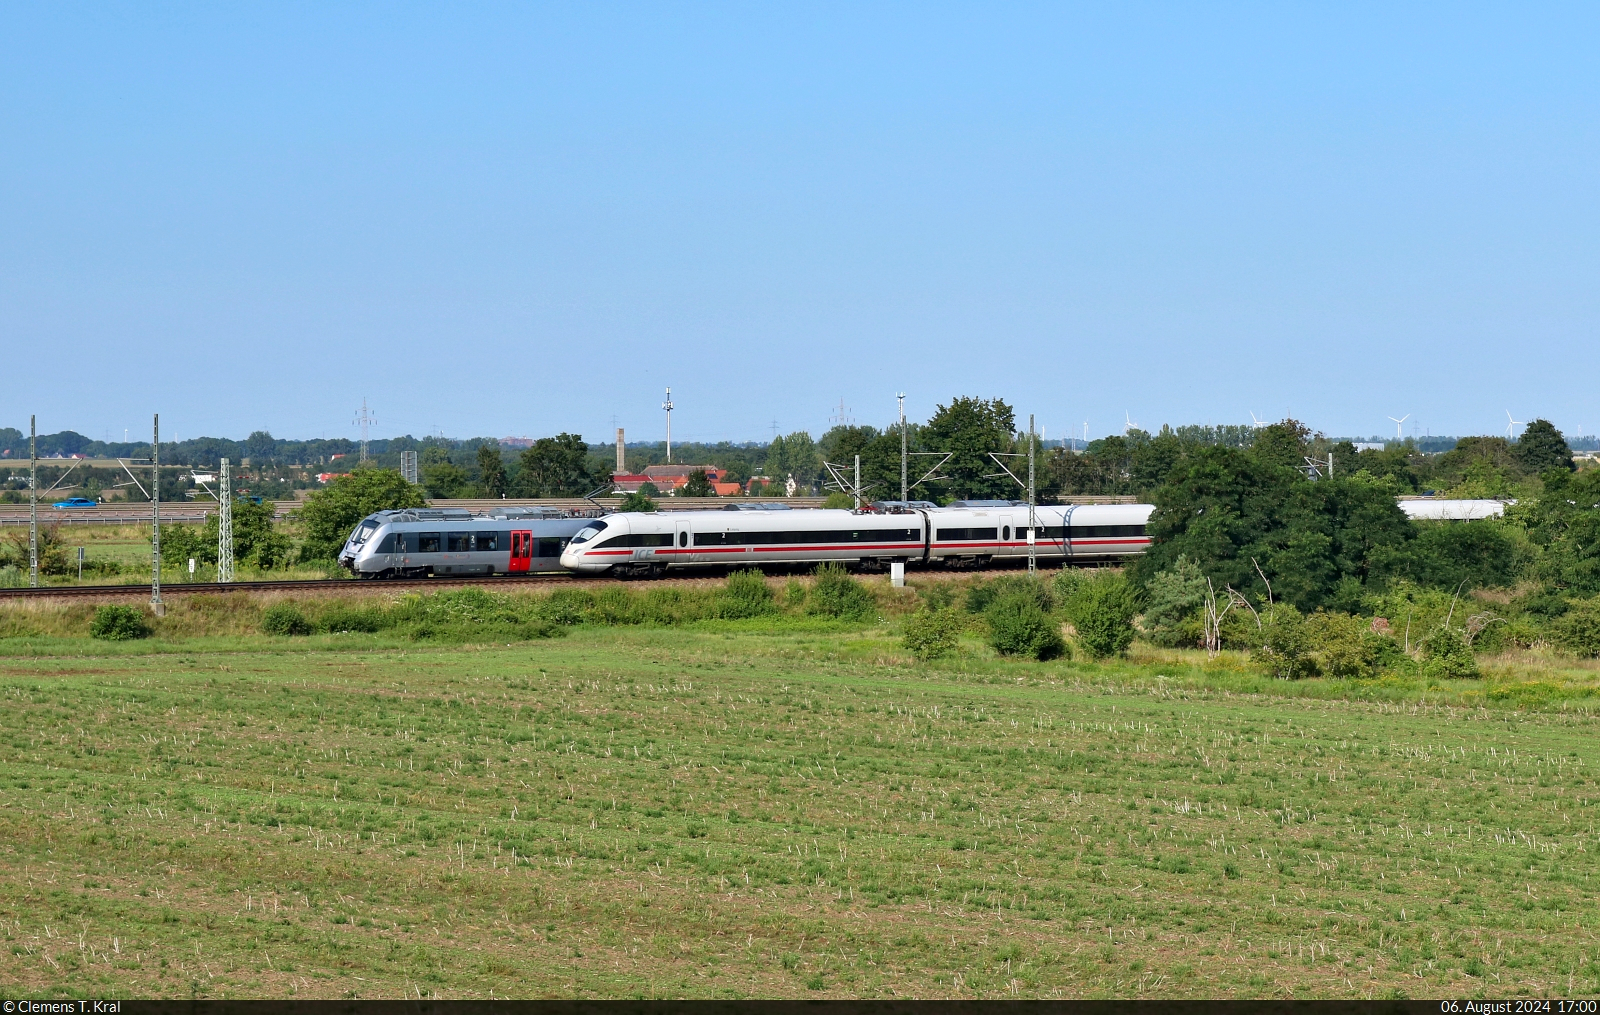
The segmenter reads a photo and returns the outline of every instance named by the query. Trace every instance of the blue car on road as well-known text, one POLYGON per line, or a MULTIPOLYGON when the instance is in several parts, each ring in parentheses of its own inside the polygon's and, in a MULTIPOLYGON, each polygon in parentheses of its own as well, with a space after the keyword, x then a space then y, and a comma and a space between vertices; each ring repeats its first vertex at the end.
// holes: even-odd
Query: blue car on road
POLYGON ((73 497, 54 503, 53 507, 57 509, 63 509, 93 507, 97 506, 96 501, 87 498, 79 497, 73 497))

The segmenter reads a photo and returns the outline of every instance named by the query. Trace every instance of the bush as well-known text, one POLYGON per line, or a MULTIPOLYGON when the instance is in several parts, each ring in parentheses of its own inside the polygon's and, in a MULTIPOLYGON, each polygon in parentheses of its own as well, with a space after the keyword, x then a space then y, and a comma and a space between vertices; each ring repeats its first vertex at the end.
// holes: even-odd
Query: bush
POLYGON ((961 616, 955 610, 924 607, 906 619, 902 638, 904 647, 920 660, 931 660, 951 654, 958 646, 958 640, 963 624, 961 616))
POLYGON ((558 589, 538 604, 537 613, 543 619, 551 623, 561 625, 575 625, 583 622, 586 614, 593 606, 594 598, 589 591, 581 589, 558 589))
POLYGON ((1066 613, 1076 628, 1078 641, 1093 658, 1101 659, 1123 654, 1134 638, 1133 618, 1137 612, 1132 588, 1120 572, 1107 571, 1079 579, 1066 604, 1066 613))
POLYGON ((1305 621, 1309 650, 1318 669, 1330 676, 1340 678, 1369 678, 1375 676, 1380 667, 1393 661, 1400 653, 1393 640, 1371 630, 1369 620, 1348 614, 1318 611, 1305 621))
POLYGON ((263 610, 261 622, 261 630, 269 634, 287 636, 309 635, 312 630, 311 625, 298 606, 290 602, 277 602, 263 610))
POLYGON ((1298 679, 1316 674, 1316 664, 1309 654, 1313 643, 1305 619, 1292 604, 1278 603, 1262 611, 1257 655, 1267 666, 1271 674, 1280 679, 1298 679))
POLYGON ((141 639, 150 635, 152 630, 146 622, 143 611, 135 607, 123 605, 104 605, 97 608, 91 626, 91 635, 96 638, 115 641, 141 639))
POLYGON ((1176 647, 1183 644, 1194 645, 1198 625, 1191 623, 1201 612, 1206 601, 1207 585, 1199 566, 1185 555, 1180 555, 1173 568, 1159 572, 1149 581, 1146 591, 1146 605, 1142 625, 1152 643, 1166 647, 1176 647))
POLYGON ((1016 590, 996 599, 984 613, 990 629, 990 644, 1003 656, 1029 656, 1041 660, 1056 658, 1064 653, 1065 645, 1056 623, 1039 607, 1037 598, 1027 590, 1016 590))
POLYGON ((969 587, 966 597, 966 608, 968 612, 976 614, 986 613, 990 605, 1002 598, 1014 595, 1022 595, 1032 600, 1042 612, 1049 613, 1055 610, 1055 601, 1050 588, 1040 579, 1022 575, 1007 575, 986 583, 981 581, 969 587))
POLYGON ((838 491, 827 494, 822 507, 826 509, 854 509, 855 501, 851 495, 838 491))
POLYGON ((1054 575, 1052 582, 1055 600, 1060 603, 1065 604, 1069 602, 1085 580, 1083 571, 1069 564, 1064 564, 1060 570, 1054 575))
POLYGON ((391 627, 394 621, 382 607, 356 606, 336 602, 321 613, 316 619, 314 626, 316 630, 331 633, 345 633, 349 632, 372 633, 391 627))
POLYGON ((745 570, 730 575, 715 597, 715 612, 718 617, 726 619, 742 619, 772 614, 778 610, 772 589, 767 585, 764 575, 759 570, 745 570))
POLYGON ((876 603, 869 590, 849 575, 844 566, 838 563, 826 563, 818 566, 815 581, 807 598, 806 609, 808 613, 849 620, 866 620, 875 613, 876 603))
POLYGON ((1591 658, 1600 657, 1600 600, 1591 600, 1586 603, 1576 604, 1552 625, 1553 639, 1557 645, 1577 655, 1591 658))
POLYGON ((634 492, 625 495, 617 510, 621 512, 653 512, 657 510, 657 505, 650 497, 642 493, 634 492))
POLYGON ((1430 679, 1460 679, 1477 677, 1478 670, 1473 652, 1462 629, 1444 624, 1440 624, 1429 632, 1421 642, 1424 658, 1423 675, 1430 679))

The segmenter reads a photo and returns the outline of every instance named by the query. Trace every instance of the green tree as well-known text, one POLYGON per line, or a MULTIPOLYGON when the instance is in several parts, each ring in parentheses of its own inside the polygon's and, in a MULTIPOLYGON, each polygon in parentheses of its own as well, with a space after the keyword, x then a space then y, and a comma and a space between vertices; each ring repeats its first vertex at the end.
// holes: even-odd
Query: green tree
POLYGON ((1253 457, 1264 464, 1298 469, 1304 466, 1303 457, 1307 454, 1313 434, 1308 427, 1294 419, 1287 419, 1260 429, 1252 443, 1250 451, 1253 457))
POLYGON ((715 492, 704 469, 692 471, 680 492, 682 496, 691 497, 705 497, 714 496, 715 492))
POLYGON ((1541 418, 1528 424, 1517 443, 1513 446, 1512 454, 1524 473, 1538 475, 1552 469, 1575 471, 1575 465, 1570 448, 1561 431, 1548 421, 1541 418))
POLYGON ((1543 551, 1536 566, 1537 575, 1553 585, 1587 593, 1600 592, 1600 470, 1591 469, 1576 473, 1552 470, 1544 475, 1544 490, 1535 504, 1524 509, 1530 537, 1543 551))
POLYGON ((1000 472, 990 454, 1013 452, 1015 442, 1015 417, 1013 408, 999 398, 988 400, 958 396, 947 405, 938 405, 935 414, 920 431, 920 441, 925 450, 952 454, 951 458, 939 471, 949 479, 937 485, 936 492, 943 496, 965 499, 1009 499, 1017 495, 1016 485, 1007 477, 994 475, 1000 472))
POLYGON ((1147 583, 1156 573, 1174 567, 1180 554, 1195 562, 1220 588, 1229 585, 1261 602, 1270 598, 1260 574, 1265 573, 1278 597, 1308 611, 1328 600, 1344 580, 1360 585, 1386 573, 1416 530, 1398 507, 1388 486, 1345 476, 1311 482, 1291 468, 1264 461, 1256 455, 1221 446, 1202 449, 1187 457, 1151 498, 1157 507, 1148 526, 1156 545, 1131 567, 1138 581, 1147 583))
POLYGON ((397 470, 363 468, 332 480, 326 488, 310 494, 298 513, 307 534, 300 551, 300 559, 308 561, 334 561, 357 522, 376 511, 425 506, 426 502, 423 489, 406 482, 397 470))
POLYGON ((806 431, 797 431, 788 435, 776 438, 769 448, 764 471, 781 486, 791 474, 800 488, 797 492, 810 490, 818 479, 821 471, 821 455, 813 438, 806 431))
MULTIPOLYGON (((289 539, 275 530, 275 505, 269 501, 258 503, 248 499, 238 499, 232 504, 234 553, 236 562, 267 569, 283 565, 287 560, 291 546, 289 539)), ((180 561, 191 557, 200 562, 215 565, 218 559, 220 523, 219 513, 209 512, 203 525, 197 529, 181 525, 163 526, 162 543, 164 558, 180 561)))
POLYGON ((1102 659, 1123 654, 1135 636, 1133 620, 1138 608, 1133 589, 1123 573, 1108 571, 1075 581, 1065 604, 1065 611, 1075 627, 1078 641, 1093 658, 1102 659))
POLYGON ((1025 590, 1016 590, 1000 595, 983 611, 990 630, 990 644, 999 654, 1008 656, 1025 655, 1041 660, 1053 659, 1067 651, 1058 626, 1040 607, 1036 597, 1025 590))
POLYGON ((627 493, 618 508, 619 512, 653 512, 657 510, 657 505, 651 498, 641 493, 627 493))
POLYGON ((480 483, 486 495, 490 497, 501 497, 507 492, 507 473, 497 445, 484 443, 479 445, 477 452, 477 464, 480 476, 480 483))
POLYGON ((579 434, 562 433, 552 438, 541 438, 521 454, 515 485, 519 494, 525 497, 542 497, 583 496, 604 482, 590 467, 588 449, 579 434))
POLYGON ((943 657, 957 650, 963 623, 959 612, 953 609, 924 606, 906 619, 901 642, 917 659, 926 661, 943 657))
POLYGON ((1142 626, 1152 642, 1165 647, 1177 647, 1186 643, 1193 648, 1195 640, 1191 633, 1205 602, 1208 589, 1205 578, 1198 565, 1181 554, 1172 568, 1155 574, 1148 584, 1142 626))

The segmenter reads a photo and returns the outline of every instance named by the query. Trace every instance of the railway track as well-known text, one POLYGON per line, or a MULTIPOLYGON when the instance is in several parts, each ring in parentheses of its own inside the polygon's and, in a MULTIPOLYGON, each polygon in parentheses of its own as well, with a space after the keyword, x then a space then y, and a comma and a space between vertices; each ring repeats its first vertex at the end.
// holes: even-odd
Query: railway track
MULTIPOLYGON (((236 592, 333 592, 368 593, 407 589, 442 589, 482 585, 512 588, 536 588, 579 584, 585 586, 625 584, 649 587, 664 585, 693 585, 722 582, 722 574, 706 574, 648 579, 583 577, 561 574, 522 576, 473 576, 369 580, 341 579, 266 581, 244 581, 229 583, 171 583, 162 585, 163 598, 198 594, 236 592)), ((0 601, 26 599, 114 598, 149 599, 150 585, 49 586, 0 589, 0 601)), ((912 572, 907 577, 932 577, 942 579, 1008 574, 1022 570, 1020 566, 977 570, 929 570, 912 572)))

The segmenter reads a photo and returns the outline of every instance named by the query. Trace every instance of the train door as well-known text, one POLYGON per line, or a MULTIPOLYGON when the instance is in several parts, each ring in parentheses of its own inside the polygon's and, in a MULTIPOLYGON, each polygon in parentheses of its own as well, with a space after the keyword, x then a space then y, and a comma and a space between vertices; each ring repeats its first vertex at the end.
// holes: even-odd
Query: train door
POLYGON ((684 519, 674 519, 674 526, 675 540, 674 553, 669 556, 675 561, 681 563, 687 563, 695 559, 692 546, 693 536, 689 522, 684 519))
POLYGON ((513 530, 510 535, 511 542, 509 564, 507 569, 509 573, 526 573, 530 570, 533 553, 533 533, 529 530, 513 530))

